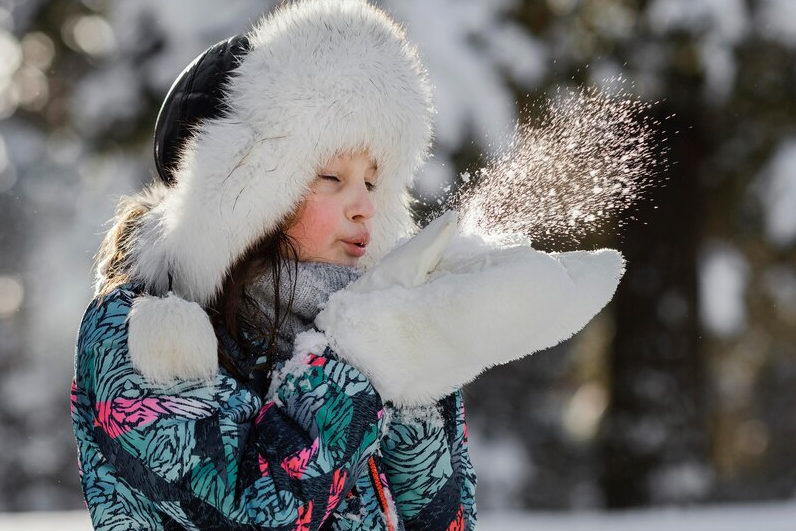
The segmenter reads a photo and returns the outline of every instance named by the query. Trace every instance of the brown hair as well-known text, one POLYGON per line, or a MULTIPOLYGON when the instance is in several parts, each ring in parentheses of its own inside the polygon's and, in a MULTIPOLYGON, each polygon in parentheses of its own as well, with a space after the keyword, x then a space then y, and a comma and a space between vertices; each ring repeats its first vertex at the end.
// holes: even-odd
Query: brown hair
MULTIPOLYGON (((278 331, 287 315, 291 312, 296 284, 298 253, 291 237, 286 234, 283 229, 278 229, 247 250, 230 269, 223 282, 221 293, 206 310, 215 326, 224 328, 241 348, 248 359, 253 359, 263 355, 263 346, 267 355, 265 363, 253 366, 251 370, 264 371, 269 379, 276 359, 278 331), (258 303, 246 292, 246 287, 252 280, 270 271, 274 296, 273 321, 269 318, 258 303), (290 283, 289 297, 287 301, 282 302, 279 286, 285 281, 290 283), (293 268, 283 268, 284 263, 292 264, 293 268), (287 279, 281 278, 285 271, 288 275, 287 279)), ((219 361, 238 379, 247 379, 237 369, 232 359, 219 342, 219 361)))
MULTIPOLYGON (((274 366, 278 331, 286 316, 291 312, 297 271, 298 252, 292 239, 283 228, 279 228, 250 247, 230 268, 223 281, 221 293, 204 308, 215 327, 226 329, 248 359, 254 359, 266 352, 266 362, 252 367, 255 371, 264 371, 269 381, 274 366), (272 321, 246 290, 247 283, 270 270, 273 281, 274 304, 272 321), (290 283, 289 297, 287 301, 280 300, 280 284, 285 281, 290 283), (284 263, 293 264, 293 268, 283 268, 284 263), (287 279, 282 278, 285 271, 289 274, 287 279)), ((101 300, 121 285, 135 280, 130 275, 133 257, 132 253, 143 216, 156 206, 167 189, 161 183, 155 183, 137 195, 121 197, 112 221, 112 227, 106 234, 95 258, 97 275, 95 287, 96 296, 101 300)), ((231 354, 220 340, 218 346, 219 362, 236 378, 243 380, 248 378, 236 365, 231 354)), ((294 219, 295 213, 287 219, 294 219)))
POLYGON ((117 206, 114 217, 110 220, 112 227, 106 234, 95 257, 96 274, 95 287, 95 294, 101 300, 117 287, 132 280, 129 273, 132 265, 132 255, 133 247, 143 216, 156 206, 165 191, 165 186, 155 183, 134 196, 122 196, 117 206))

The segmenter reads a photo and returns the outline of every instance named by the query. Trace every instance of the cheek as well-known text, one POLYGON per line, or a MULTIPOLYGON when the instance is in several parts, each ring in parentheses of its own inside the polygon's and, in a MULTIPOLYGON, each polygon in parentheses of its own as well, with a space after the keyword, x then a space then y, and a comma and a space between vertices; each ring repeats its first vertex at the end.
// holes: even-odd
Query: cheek
POLYGON ((300 246, 312 250, 319 250, 332 242, 337 225, 335 210, 322 198, 312 198, 307 200, 297 221, 287 232, 299 242, 300 246))

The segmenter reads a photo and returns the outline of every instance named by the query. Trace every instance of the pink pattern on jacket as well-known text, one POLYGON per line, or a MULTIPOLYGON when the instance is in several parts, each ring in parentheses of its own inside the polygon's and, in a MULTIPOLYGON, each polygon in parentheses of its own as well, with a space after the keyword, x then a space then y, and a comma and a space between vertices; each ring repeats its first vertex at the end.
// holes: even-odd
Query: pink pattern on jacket
POLYGON ((188 398, 172 397, 163 397, 133 399, 119 398, 109 401, 96 403, 95 412, 98 423, 111 438, 115 438, 132 430, 156 421, 163 416, 174 414, 183 419, 187 418, 196 419, 204 417, 212 413, 211 408, 204 402, 188 398))

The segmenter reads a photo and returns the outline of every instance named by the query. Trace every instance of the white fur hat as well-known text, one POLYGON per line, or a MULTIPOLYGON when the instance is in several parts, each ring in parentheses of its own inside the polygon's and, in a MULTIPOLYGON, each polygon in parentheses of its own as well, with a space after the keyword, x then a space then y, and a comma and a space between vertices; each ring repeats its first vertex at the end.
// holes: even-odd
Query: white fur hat
POLYGON ((306 195, 320 165, 341 151, 366 149, 377 164, 379 184, 372 198, 376 207, 370 244, 361 265, 369 266, 386 253, 398 239, 415 231, 410 212, 408 189, 420 164, 427 158, 431 140, 433 110, 430 85, 414 46, 406 41, 404 32, 387 14, 363 0, 303 0, 283 5, 260 21, 248 35, 250 49, 227 83, 225 102, 227 109, 222 116, 201 122, 185 148, 174 173, 175 181, 156 207, 144 216, 134 252, 132 277, 142 281, 151 293, 166 293, 171 273, 174 292, 184 298, 205 305, 218 294, 228 269, 250 246, 275 229, 306 195))
MULTIPOLYGON (((176 373, 168 368, 152 369, 163 357, 191 349, 196 357, 195 341, 180 336, 208 337, 209 320, 195 311, 197 305, 207 306, 219 293, 228 270, 250 247, 279 226, 307 194, 320 166, 337 153, 366 149, 377 164, 378 185, 372 196, 376 212, 363 266, 372 265, 401 238, 414 232, 408 190, 418 169, 428 156, 432 135, 432 89, 415 47, 407 42, 404 30, 384 12, 364 0, 300 0, 282 5, 261 20, 245 37, 247 49, 224 84, 224 111, 197 124, 184 146, 172 171, 173 181, 162 187, 153 208, 143 216, 133 245, 130 278, 143 284, 147 293, 167 298, 142 297, 135 302, 129 319, 131 353, 144 374, 163 381, 176 373), (181 334, 168 333, 166 321, 181 328, 181 334), (149 329, 161 323, 159 336, 149 329)), ((204 367, 193 372, 198 376, 208 376, 216 362, 215 342, 204 347, 204 367)))

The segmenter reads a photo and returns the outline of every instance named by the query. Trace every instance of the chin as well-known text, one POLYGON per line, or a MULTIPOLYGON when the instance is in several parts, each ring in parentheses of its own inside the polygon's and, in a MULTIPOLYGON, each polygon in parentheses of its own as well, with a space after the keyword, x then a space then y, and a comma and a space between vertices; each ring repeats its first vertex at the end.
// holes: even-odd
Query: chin
POLYGON ((359 263, 361 257, 354 257, 346 255, 341 256, 331 257, 315 257, 309 260, 310 261, 321 262, 345 266, 356 267, 359 263))
POLYGON ((341 262, 337 262, 341 265, 343 265, 352 267, 356 267, 358 264, 360 260, 358 257, 350 257, 341 262))

